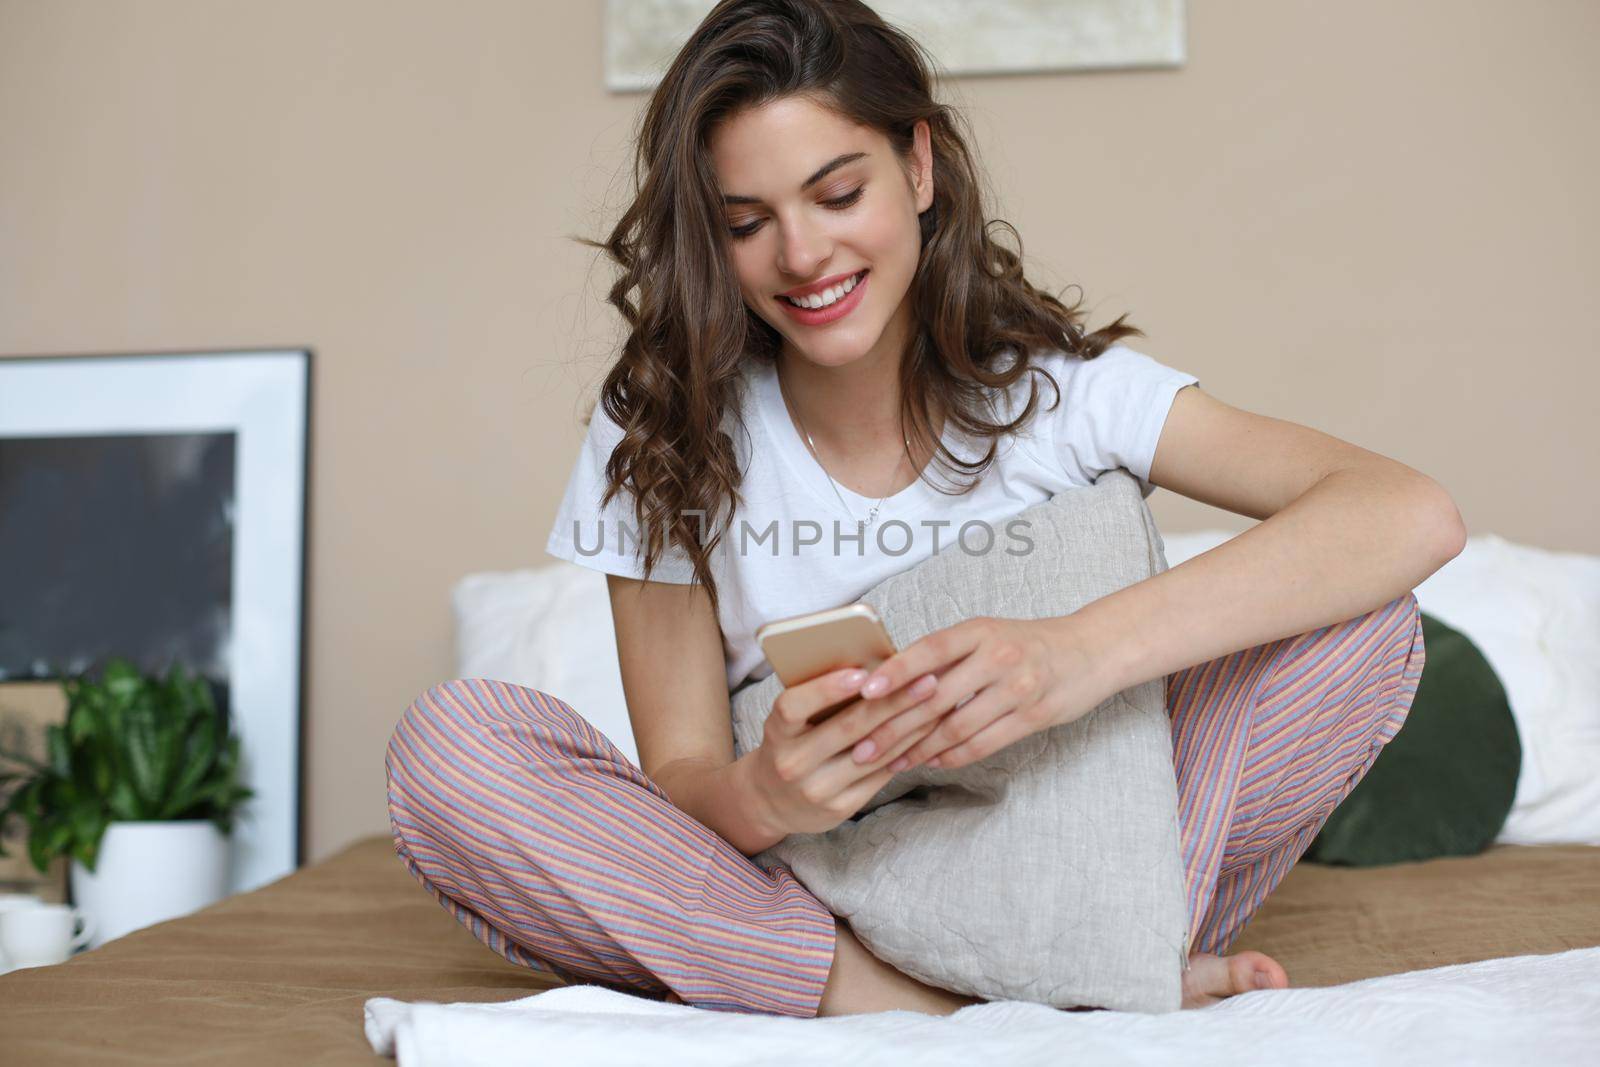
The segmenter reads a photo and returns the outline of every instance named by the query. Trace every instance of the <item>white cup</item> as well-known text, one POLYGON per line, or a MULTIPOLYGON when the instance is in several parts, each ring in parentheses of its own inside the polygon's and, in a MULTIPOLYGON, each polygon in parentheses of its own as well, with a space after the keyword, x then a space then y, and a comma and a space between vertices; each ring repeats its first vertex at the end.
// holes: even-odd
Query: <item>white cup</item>
POLYGON ((44 902, 42 898, 36 895, 17 893, 0 893, 0 912, 22 907, 34 907, 41 906, 44 902))
MULTIPOLYGON (((37 896, 27 894, 9 893, 2 893, 0 897, 0 913, 19 908, 40 906, 45 902, 37 896)), ((13 967, 0 946, 0 973, 4 973, 13 967)))
POLYGON ((74 950, 86 946, 92 935, 92 924, 76 909, 64 904, 37 903, 33 906, 19 906, 0 911, 0 947, 12 968, 43 966, 65 962, 74 950), (75 934, 74 928, 81 923, 83 928, 75 934))

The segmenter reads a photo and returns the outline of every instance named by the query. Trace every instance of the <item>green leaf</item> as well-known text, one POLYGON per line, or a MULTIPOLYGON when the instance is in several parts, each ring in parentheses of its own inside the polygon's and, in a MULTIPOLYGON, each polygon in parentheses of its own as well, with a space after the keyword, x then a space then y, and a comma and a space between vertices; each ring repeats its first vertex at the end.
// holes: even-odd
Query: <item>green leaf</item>
POLYGON ((52 821, 45 825, 45 833, 35 833, 34 838, 47 857, 56 857, 67 851, 67 846, 72 845, 72 829, 64 818, 59 821, 52 821))
POLYGON ((216 716, 204 712, 205 716, 196 726, 185 754, 186 762, 175 779, 166 817, 179 818, 196 803, 200 786, 217 766, 217 751, 216 736, 219 726, 216 716))
POLYGON ((140 699, 127 708, 124 746, 134 790, 139 799, 141 810, 153 816, 160 806, 158 770, 153 751, 158 742, 153 705, 147 700, 140 699))
POLYGON ((120 779, 114 782, 107 797, 107 808, 115 821, 138 821, 141 817, 140 803, 127 779, 120 779))
POLYGON ((27 847, 30 860, 33 865, 40 874, 47 874, 50 861, 54 857, 46 848, 44 837, 36 829, 34 833, 30 834, 27 847))
POLYGON ((115 658, 108 663, 102 675, 101 686, 112 699, 124 703, 130 702, 146 688, 146 680, 134 664, 124 658, 115 658))
POLYGON ((46 743, 50 769, 53 774, 65 775, 70 773, 71 755, 71 745, 63 726, 52 724, 46 728, 46 743))
MULTIPOLYGON (((168 717, 160 725, 158 752, 158 773, 160 784, 161 805, 164 809, 168 804, 185 769, 185 757, 195 726, 193 711, 185 703, 182 707, 169 710, 168 717)), ((187 698, 181 696, 177 698, 186 702, 187 698)))
POLYGON ((71 813, 71 825, 73 834, 78 844, 87 844, 97 847, 107 828, 109 821, 102 810, 92 805, 82 805, 71 813))

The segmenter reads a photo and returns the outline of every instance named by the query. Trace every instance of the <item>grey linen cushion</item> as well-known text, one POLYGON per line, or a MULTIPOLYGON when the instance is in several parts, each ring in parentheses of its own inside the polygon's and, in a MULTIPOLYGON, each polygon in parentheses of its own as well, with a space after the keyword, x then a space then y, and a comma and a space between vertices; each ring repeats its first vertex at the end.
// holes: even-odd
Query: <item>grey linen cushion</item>
MULTIPOLYGON (((1179 1009, 1188 922, 1179 849, 1175 777, 1163 678, 1118 692, 1083 718, 1024 738, 976 763, 951 770, 914 767, 895 776, 850 820, 822 834, 793 834, 755 857, 756 863, 780 861, 879 958, 926 983, 988 1000, 1015 999, 1061 1007, 1085 1006, 1154 1012, 1179 1009)), ((1023 555, 997 548, 980 556, 952 548, 886 580, 860 598, 876 608, 899 649, 928 633, 976 616, 1037 618, 1070 614, 1087 603, 1167 569, 1159 531, 1132 475, 1117 467, 1086 488, 1069 490, 1022 512, 1034 547, 1023 555)), ((757 747, 781 681, 773 674, 734 692, 735 749, 740 757, 757 747)))

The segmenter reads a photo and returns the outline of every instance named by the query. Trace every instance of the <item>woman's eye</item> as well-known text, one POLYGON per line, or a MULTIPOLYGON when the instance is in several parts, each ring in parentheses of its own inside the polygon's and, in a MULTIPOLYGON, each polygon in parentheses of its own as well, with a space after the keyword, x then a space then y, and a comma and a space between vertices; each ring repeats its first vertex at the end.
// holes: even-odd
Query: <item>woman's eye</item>
POLYGON ((826 206, 838 209, 843 209, 854 205, 863 195, 864 185, 840 198, 823 201, 826 206))
MULTIPOLYGON (((864 191, 864 185, 856 189, 842 197, 821 201, 823 205, 836 210, 843 210, 853 206, 860 200, 864 191)), ((736 240, 751 236, 761 227, 763 220, 758 219, 743 226, 731 228, 729 232, 736 240)))

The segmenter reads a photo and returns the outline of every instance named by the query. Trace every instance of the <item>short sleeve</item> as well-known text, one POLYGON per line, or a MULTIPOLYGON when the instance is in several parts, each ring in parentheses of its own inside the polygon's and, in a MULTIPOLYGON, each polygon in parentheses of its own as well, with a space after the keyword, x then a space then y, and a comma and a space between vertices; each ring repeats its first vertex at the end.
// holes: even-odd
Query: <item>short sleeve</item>
MULTIPOLYGON (((1087 486, 1106 470, 1123 467, 1138 478, 1142 495, 1148 499, 1155 487, 1148 481, 1160 435, 1176 393, 1187 385, 1198 384, 1198 377, 1165 365, 1126 346, 1117 343, 1089 361, 1062 353, 1044 363, 1061 388, 1061 403, 1044 417, 1050 421, 1051 459, 1064 465, 1070 477, 1087 486)), ((1047 404, 1053 395, 1045 384, 1042 403, 1047 404)))
MULTIPOLYGON (((605 573, 634 578, 644 578, 642 529, 635 514, 632 494, 625 487, 602 509, 600 502, 605 486, 605 466, 622 435, 622 429, 606 414, 603 405, 597 404, 571 473, 556 519, 547 538, 546 550, 550 555, 605 573)), ((667 544, 648 579, 673 584, 690 584, 693 574, 692 565, 680 546, 667 544)))

